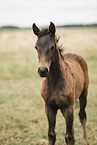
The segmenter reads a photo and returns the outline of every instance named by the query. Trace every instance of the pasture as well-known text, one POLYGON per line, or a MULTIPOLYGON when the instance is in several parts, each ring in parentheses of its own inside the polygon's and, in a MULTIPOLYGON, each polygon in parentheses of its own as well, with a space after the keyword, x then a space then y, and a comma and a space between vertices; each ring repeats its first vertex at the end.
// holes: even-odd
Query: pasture
MULTIPOLYGON (((38 75, 37 71, 38 67, 38 60, 37 53, 34 47, 36 40, 37 39, 29 28, 28 30, 12 30, 14 31, 6 30, 0 31, 0 144, 3 145, 48 145, 47 133, 48 129, 47 120, 44 109, 44 101, 40 95, 40 91, 42 79, 38 75)), ((87 113, 87 134, 91 145, 97 145, 97 28, 58 28, 56 34, 61 36, 59 43, 63 45, 64 49, 64 53, 69 52, 76 53, 82 56, 86 61, 88 65, 90 82, 89 89, 88 100, 87 109, 86 107, 87 113)), ((65 144, 64 140, 65 128, 65 124, 64 119, 59 110, 58 112, 57 117, 56 131, 57 135, 56 145, 61 145, 65 144)), ((79 121, 78 113, 79 109, 79 105, 78 100, 75 104, 74 123, 75 129, 76 145, 83 145, 83 135, 81 125, 79 121)))

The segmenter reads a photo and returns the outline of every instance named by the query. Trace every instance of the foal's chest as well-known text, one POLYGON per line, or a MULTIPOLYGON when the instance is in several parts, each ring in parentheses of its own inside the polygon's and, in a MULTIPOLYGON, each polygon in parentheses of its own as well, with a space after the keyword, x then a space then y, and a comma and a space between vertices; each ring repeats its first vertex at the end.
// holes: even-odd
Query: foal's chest
POLYGON ((60 109, 63 105, 64 104, 60 97, 60 93, 55 92, 51 92, 53 93, 49 96, 48 97, 46 100, 46 102, 50 107, 54 107, 58 109, 60 109))
POLYGON ((54 108, 60 109, 64 104, 64 103, 60 96, 62 96, 63 93, 64 95, 63 88, 62 86, 59 87, 58 85, 52 86, 48 86, 47 82, 45 81, 44 80, 42 86, 41 90, 41 94, 46 104, 47 104, 52 107, 56 107, 54 108))

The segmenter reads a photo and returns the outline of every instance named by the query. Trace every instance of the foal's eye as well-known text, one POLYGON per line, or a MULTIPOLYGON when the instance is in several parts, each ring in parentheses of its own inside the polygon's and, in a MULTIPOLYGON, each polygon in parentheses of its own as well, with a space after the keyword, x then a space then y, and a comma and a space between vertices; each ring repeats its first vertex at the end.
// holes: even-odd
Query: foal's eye
POLYGON ((51 50, 55 49, 54 48, 54 46, 51 46, 51 50))

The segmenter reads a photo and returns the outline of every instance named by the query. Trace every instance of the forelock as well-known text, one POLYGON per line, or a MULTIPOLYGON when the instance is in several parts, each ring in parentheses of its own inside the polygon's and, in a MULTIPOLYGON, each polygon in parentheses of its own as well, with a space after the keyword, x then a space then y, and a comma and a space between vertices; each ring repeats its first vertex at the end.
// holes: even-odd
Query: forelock
POLYGON ((39 37, 45 36, 51 33, 49 31, 48 29, 43 29, 39 31, 38 36, 39 37))

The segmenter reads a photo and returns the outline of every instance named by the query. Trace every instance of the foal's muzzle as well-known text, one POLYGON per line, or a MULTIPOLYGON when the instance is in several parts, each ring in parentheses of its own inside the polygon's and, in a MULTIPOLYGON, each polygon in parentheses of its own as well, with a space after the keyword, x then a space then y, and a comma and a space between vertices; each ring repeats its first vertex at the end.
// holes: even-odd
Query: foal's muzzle
POLYGON ((38 72, 41 78, 42 77, 47 77, 48 73, 49 73, 49 69, 46 67, 40 67, 38 68, 38 72))

